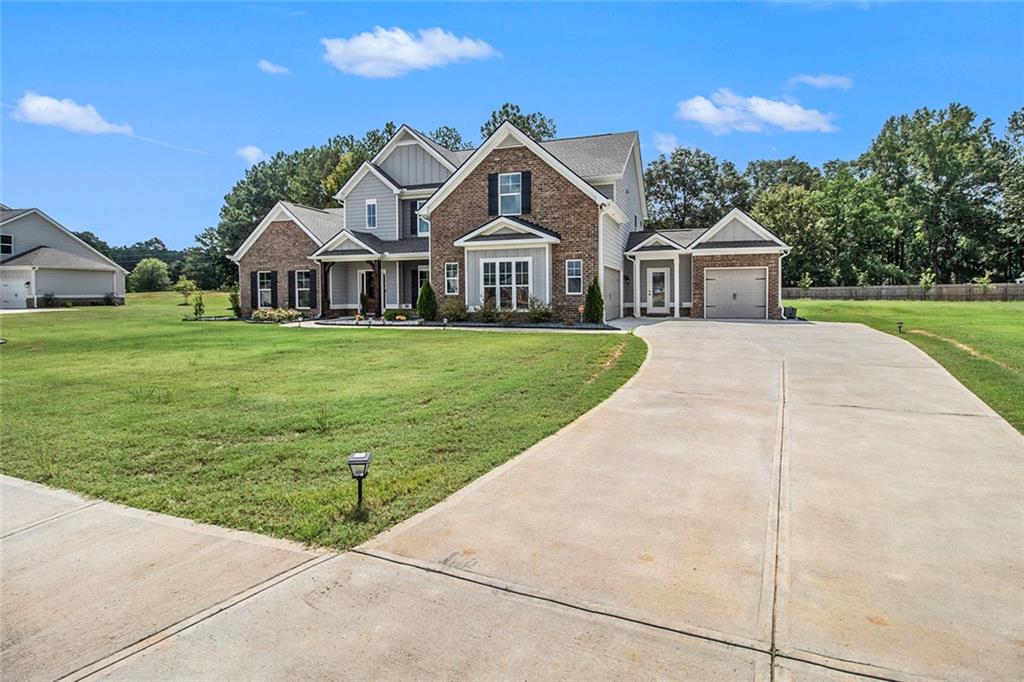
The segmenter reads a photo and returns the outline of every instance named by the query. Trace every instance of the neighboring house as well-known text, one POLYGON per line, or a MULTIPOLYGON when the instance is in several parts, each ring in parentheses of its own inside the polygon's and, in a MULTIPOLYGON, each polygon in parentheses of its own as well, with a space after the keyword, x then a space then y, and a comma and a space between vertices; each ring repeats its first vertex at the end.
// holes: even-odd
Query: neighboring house
POLYGON ((440 301, 457 298, 473 311, 487 299, 504 308, 525 308, 533 297, 550 305, 558 319, 577 320, 589 284, 596 276, 604 295, 606 320, 632 314, 779 318, 779 263, 789 247, 738 210, 707 230, 643 232, 646 209, 639 141, 636 131, 537 142, 506 121, 476 150, 452 151, 404 124, 373 159, 362 164, 335 197, 344 208, 316 210, 280 201, 232 256, 239 268, 243 316, 260 307, 294 307, 320 317, 355 313, 364 299, 370 312, 414 308, 421 285, 429 279, 440 301))
POLYGON ((47 298, 52 297, 78 305, 111 300, 119 304, 124 302, 126 271, 37 208, 14 209, 0 204, 0 308, 41 308, 47 298))

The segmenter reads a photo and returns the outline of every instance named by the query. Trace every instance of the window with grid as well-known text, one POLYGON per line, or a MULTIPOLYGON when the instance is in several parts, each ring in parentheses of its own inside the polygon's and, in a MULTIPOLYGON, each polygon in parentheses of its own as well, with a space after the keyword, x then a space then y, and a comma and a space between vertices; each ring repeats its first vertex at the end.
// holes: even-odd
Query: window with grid
POLYGON ((583 294, 583 289, 582 260, 576 259, 566 261, 566 293, 572 295, 583 294))
POLYGON ((530 290, 530 262, 527 258, 518 260, 504 260, 484 261, 483 266, 483 297, 485 302, 493 302, 497 308, 525 308, 529 306, 530 290))
POLYGON ((262 271, 258 273, 258 306, 261 308, 267 308, 272 307, 272 282, 271 273, 267 271, 262 271))
POLYGON ((296 307, 299 309, 308 309, 312 307, 311 284, 311 275, 309 271, 298 271, 295 273, 296 281, 296 307))
POLYGON ((456 262, 445 263, 445 295, 455 295, 459 293, 459 264, 456 262))
POLYGON ((498 174, 499 212, 500 215, 519 215, 522 210, 522 177, 521 173, 498 174))

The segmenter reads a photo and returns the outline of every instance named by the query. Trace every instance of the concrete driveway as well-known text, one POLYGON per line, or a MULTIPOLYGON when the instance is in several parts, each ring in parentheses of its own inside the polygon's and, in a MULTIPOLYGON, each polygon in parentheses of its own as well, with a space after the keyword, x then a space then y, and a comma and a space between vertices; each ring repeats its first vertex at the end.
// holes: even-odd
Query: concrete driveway
POLYGON ((131 679, 310 678, 613 678, 852 680, 861 675, 884 679, 1020 679, 1024 668, 1024 438, 914 346, 858 325, 668 321, 638 329, 653 350, 645 367, 626 387, 575 423, 436 506, 354 551, 333 557, 250 536, 167 521, 172 533, 154 516, 102 504, 59 512, 47 498, 36 522, 23 510, 35 502, 10 498, 6 479, 3 515, 18 517, 4 533, 4 677, 97 676, 131 679), (155 532, 203 535, 168 547, 155 532), (97 509, 135 519, 83 520, 97 509))

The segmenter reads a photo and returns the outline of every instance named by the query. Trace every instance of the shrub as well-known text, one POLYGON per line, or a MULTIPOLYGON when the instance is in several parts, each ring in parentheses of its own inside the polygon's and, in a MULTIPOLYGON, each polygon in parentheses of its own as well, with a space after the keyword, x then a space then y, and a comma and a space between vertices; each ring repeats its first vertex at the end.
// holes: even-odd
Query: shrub
POLYGON ((930 291, 935 285, 936 281, 935 273, 929 268, 921 272, 919 279, 919 285, 922 289, 924 297, 927 298, 930 291))
POLYGON ((438 304, 435 294, 429 281, 425 281, 420 290, 416 308, 419 316, 426 320, 432 320, 436 319, 438 310, 438 304))
POLYGON ((603 322, 604 307, 602 294, 596 275, 587 289, 584 311, 584 318, 587 322, 599 324, 603 322))
POLYGON ((385 311, 384 316, 385 319, 391 321, 404 321, 408 319, 408 314, 406 311, 398 309, 390 309, 385 311))
POLYGON ((293 309, 269 308, 254 310, 250 319, 255 321, 266 322, 288 322, 297 320, 301 318, 301 313, 293 309))
POLYGON ((509 308, 502 308, 497 311, 497 318, 500 323, 505 326, 510 326, 523 320, 526 314, 509 308))
POLYGON ((808 272, 804 272, 800 279, 798 283, 798 287, 805 291, 809 290, 813 285, 813 280, 808 272))
POLYGON ((242 313, 241 309, 240 296, 239 292, 236 288, 229 293, 229 303, 235 317, 241 317, 242 313))
POLYGON ((359 304, 359 311, 361 315, 365 316, 368 312, 368 304, 369 300, 367 295, 364 293, 360 293, 359 304))
POLYGON ((59 299, 50 291, 42 296, 41 307, 51 308, 58 307, 59 303, 59 299))
POLYGON ((531 322, 539 323, 548 322, 553 319, 553 312, 551 306, 547 304, 535 297, 529 297, 528 317, 531 322))
POLYGON ((493 299, 485 299, 475 313, 474 318, 476 321, 489 323, 497 321, 498 317, 498 312, 495 306, 493 299))
POLYGON ((205 312, 205 307, 203 295, 201 291, 197 291, 194 296, 193 305, 193 309, 194 317, 197 319, 201 318, 205 312))
POLYGON ((117 300, 115 295, 113 292, 109 292, 103 296, 103 305, 116 306, 117 304, 117 300))
POLYGON ((987 292, 991 286, 991 271, 986 270, 983 276, 973 278, 973 283, 981 286, 983 295, 987 292))
POLYGON ((448 298, 443 301, 439 307, 438 316, 451 322, 459 322, 466 321, 469 317, 467 308, 464 302, 460 299, 448 298))
POLYGON ((187 305, 191 296, 197 291, 197 287, 194 281, 186 277, 182 276, 178 280, 173 286, 172 289, 177 293, 183 297, 183 305, 187 305))
POLYGON ((138 262, 128 278, 128 284, 131 291, 136 292, 163 291, 170 287, 170 281, 167 264, 157 258, 145 258, 138 262))

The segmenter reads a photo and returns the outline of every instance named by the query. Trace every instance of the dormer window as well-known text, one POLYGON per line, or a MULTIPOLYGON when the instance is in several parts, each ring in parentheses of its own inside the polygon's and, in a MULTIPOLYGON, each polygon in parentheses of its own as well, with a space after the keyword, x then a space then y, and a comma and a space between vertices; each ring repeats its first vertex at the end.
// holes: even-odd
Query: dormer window
POLYGON ((365 204, 366 224, 366 229, 375 229, 377 226, 377 208, 376 199, 368 199, 365 204))
POLYGON ((499 215, 518 215, 522 213, 522 177, 521 173, 504 173, 498 175, 499 215))

